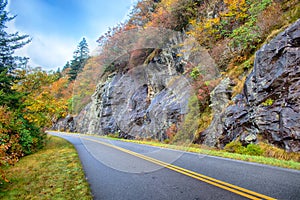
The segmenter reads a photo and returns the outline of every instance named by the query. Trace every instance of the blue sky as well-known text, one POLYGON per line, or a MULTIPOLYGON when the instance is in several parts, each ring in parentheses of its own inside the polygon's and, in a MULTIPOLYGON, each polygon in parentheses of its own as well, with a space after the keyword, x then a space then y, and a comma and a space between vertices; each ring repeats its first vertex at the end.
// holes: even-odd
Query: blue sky
POLYGON ((108 30, 108 28, 113 26, 120 22, 125 20, 135 0, 8 0, 9 4, 8 9, 12 15, 18 15, 8 26, 8 32, 13 32, 17 31, 23 34, 28 34, 33 38, 32 42, 22 49, 17 51, 16 54, 29 57, 31 67, 40 66, 48 70, 52 69, 55 70, 59 67, 63 67, 67 61, 72 59, 73 52, 76 48, 82 37, 86 37, 91 51, 97 46, 96 39, 108 30))

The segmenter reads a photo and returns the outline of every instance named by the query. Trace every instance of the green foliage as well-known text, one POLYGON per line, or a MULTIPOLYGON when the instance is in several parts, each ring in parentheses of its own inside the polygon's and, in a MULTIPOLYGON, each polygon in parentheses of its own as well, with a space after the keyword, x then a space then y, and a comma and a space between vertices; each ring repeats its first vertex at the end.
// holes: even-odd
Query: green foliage
POLYGON ((246 148, 246 153, 244 154, 256 156, 261 156, 263 153, 263 151, 260 146, 252 143, 250 144, 248 144, 246 148))
POLYGON ((9 13, 4 9, 7 5, 7 1, 1 0, 0 3, 0 62, 0 105, 5 105, 13 107, 20 103, 18 99, 19 99, 19 94, 14 91, 11 87, 15 81, 19 78, 16 73, 15 70, 20 67, 27 63, 27 58, 22 58, 14 55, 14 51, 22 47, 31 41, 28 35, 20 35, 16 33, 11 34, 6 32, 6 24, 15 18, 15 16, 9 16, 9 13))
POLYGON ((270 98, 266 99, 263 103, 262 101, 262 105, 268 107, 266 106, 270 106, 273 105, 274 101, 273 99, 270 98))
POLYGON ((257 31, 258 30, 256 26, 249 22, 242 26, 241 26, 234 30, 233 31, 230 35, 231 38, 233 38, 233 40, 231 43, 231 45, 232 47, 242 49, 242 53, 246 52, 244 51, 250 52, 254 49, 255 49, 257 44, 261 41, 260 36, 257 31))
POLYGON ((119 138, 119 133, 117 132, 115 133, 110 133, 106 136, 108 137, 113 138, 119 138))
POLYGON ((67 63, 65 67, 66 68, 70 68, 70 70, 68 73, 70 77, 69 76, 69 80, 75 80, 79 72, 81 72, 86 62, 89 57, 89 50, 87 42, 85 38, 84 37, 77 47, 73 54, 73 59, 71 62, 71 64, 67 63))
POLYGON ((192 95, 194 96, 191 96, 188 103, 188 107, 189 111, 187 115, 185 116, 184 121, 175 137, 174 136, 174 141, 181 142, 193 142, 197 129, 198 131, 199 123, 198 121, 200 113, 199 110, 199 103, 198 99, 196 95, 192 95))
POLYGON ((15 163, 23 156, 31 153, 42 147, 44 143, 44 133, 41 132, 39 126, 33 121, 27 119, 28 112, 27 108, 31 105, 25 104, 25 99, 27 99, 29 94, 39 86, 40 82, 36 82, 32 85, 30 81, 26 82, 23 78, 26 70, 22 70, 27 63, 28 58, 22 58, 14 55, 14 51, 22 47, 30 42, 29 35, 24 35, 20 36, 17 32, 12 34, 6 32, 6 23, 7 23, 16 17, 14 16, 9 16, 9 14, 5 9, 7 5, 7 1, 0 0, 0 5, 0 84, 0 169, 1 179, 7 181, 1 168, 2 166, 11 165, 15 163), (29 87, 22 91, 18 88, 24 88, 29 87))
POLYGON ((199 69, 196 67, 194 68, 193 68, 191 73, 190 74, 191 77, 195 80, 199 77, 200 73, 199 69))
POLYGON ((244 150, 244 148, 241 143, 242 142, 237 141, 233 141, 229 143, 224 147, 225 152, 226 151, 232 153, 238 153, 243 154, 244 150))
POLYGON ((243 144, 239 141, 233 141, 229 143, 224 147, 224 150, 228 152, 241 154, 248 155, 257 156, 261 156, 263 154, 263 150, 259 147, 261 146, 252 143, 247 145, 246 147, 242 145, 243 144))
POLYGON ((249 13, 248 17, 246 19, 247 21, 242 25, 233 30, 231 34, 228 36, 234 40, 231 42, 231 46, 235 48, 241 49, 241 53, 249 53, 253 50, 256 49, 257 44, 261 42, 261 35, 260 35, 258 26, 256 24, 257 19, 258 15, 259 14, 264 10, 265 10, 270 3, 272 3, 272 0, 264 0, 260 1, 249 1, 250 5, 250 7, 248 11, 249 13))

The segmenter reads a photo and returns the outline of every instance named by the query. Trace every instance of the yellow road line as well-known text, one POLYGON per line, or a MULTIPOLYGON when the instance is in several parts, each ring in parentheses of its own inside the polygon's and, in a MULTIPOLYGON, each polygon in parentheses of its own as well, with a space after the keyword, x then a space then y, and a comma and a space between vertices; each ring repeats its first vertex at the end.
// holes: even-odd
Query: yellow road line
POLYGON ((241 187, 225 182, 206 176, 193 171, 188 170, 159 160, 128 150, 111 144, 106 143, 101 141, 83 137, 79 136, 74 136, 76 137, 94 142, 113 148, 129 154, 140 158, 153 163, 164 167, 177 172, 196 179, 207 183, 223 189, 250 199, 256 200, 263 199, 270 200, 274 200, 276 199, 271 197, 249 190, 241 187))

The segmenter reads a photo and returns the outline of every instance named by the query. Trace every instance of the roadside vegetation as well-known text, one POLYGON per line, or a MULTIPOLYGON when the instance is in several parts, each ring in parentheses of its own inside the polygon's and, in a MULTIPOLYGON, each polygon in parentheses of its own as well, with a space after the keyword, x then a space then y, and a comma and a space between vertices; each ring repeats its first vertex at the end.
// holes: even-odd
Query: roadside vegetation
POLYGON ((88 183, 86 181, 78 155, 73 145, 63 139, 53 136, 48 136, 46 144, 44 148, 34 154, 22 158, 19 162, 12 166, 6 168, 6 177, 8 182, 4 182, 0 184, 0 199, 6 200, 25 199, 35 200, 50 199, 63 199, 65 200, 70 199, 91 200, 92 198, 88 183))
MULTIPOLYGON (((17 33, 8 33, 6 25, 16 17, 7 11, 7 0, 0 0, 0 122, 0 199, 89 199, 90 195, 74 148, 66 142, 54 137, 46 138, 45 130, 70 113, 77 114, 90 101, 90 97, 95 89, 99 76, 108 77, 110 73, 125 70, 123 65, 111 65, 110 54, 112 48, 117 55, 121 49, 116 48, 117 43, 123 41, 120 33, 137 28, 161 27, 184 32, 188 35, 194 37, 200 45, 208 49, 223 77, 230 77, 235 83, 233 90, 233 96, 239 93, 247 75, 253 66, 255 52, 264 42, 269 40, 285 27, 300 17, 300 5, 298 0, 246 0, 223 0, 221 5, 220 0, 141 0, 134 6, 127 22, 113 27, 97 41, 103 52, 98 57, 90 57, 87 43, 84 37, 78 45, 71 60, 60 70, 47 72, 41 68, 31 68, 28 64, 28 58, 23 58, 15 55, 15 50, 20 49, 32 41, 30 36, 17 33), (80 84, 75 85, 75 78, 80 84)), ((156 141, 139 140, 131 142, 183 150, 211 155, 237 159, 296 169, 300 170, 299 153, 288 153, 283 150, 264 143, 245 147, 234 141, 226 146, 224 150, 218 150, 194 144, 187 146, 180 146, 180 140, 184 140, 201 137, 201 133, 209 126, 213 113, 209 106, 210 100, 210 92, 219 83, 219 79, 203 82, 200 67, 192 65, 185 72, 193 81, 192 85, 195 90, 195 96, 190 99, 191 112, 184 125, 185 129, 179 133, 175 124, 170 126, 167 131, 168 139, 163 143, 156 141), (178 145, 167 144, 173 139, 178 139, 178 145)), ((265 105, 271 105, 273 101, 267 100, 265 105)))
POLYGON ((175 144, 169 144, 157 141, 158 140, 134 140, 120 139, 115 135, 111 134, 103 137, 115 140, 121 140, 121 141, 147 145, 173 149, 196 153, 209 155, 227 158, 258 163, 286 168, 295 169, 300 170, 300 157, 299 153, 289 153, 284 150, 268 144, 264 143, 255 144, 251 144, 246 147, 242 146, 241 142, 234 141, 230 143, 222 150, 201 145, 191 143, 187 145, 175 144))

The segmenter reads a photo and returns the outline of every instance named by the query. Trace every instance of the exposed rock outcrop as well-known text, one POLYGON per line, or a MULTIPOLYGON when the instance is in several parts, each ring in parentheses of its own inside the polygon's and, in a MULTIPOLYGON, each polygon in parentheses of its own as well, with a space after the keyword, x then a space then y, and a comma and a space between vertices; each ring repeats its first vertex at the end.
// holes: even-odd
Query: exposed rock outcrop
POLYGON ((181 33, 168 30, 152 29, 147 29, 146 32, 134 31, 125 32, 118 41, 120 42, 118 52, 112 50, 112 55, 106 68, 101 80, 98 84, 95 93, 91 96, 91 101, 74 119, 74 131, 78 132, 104 135, 117 133, 120 137, 127 138, 152 138, 163 140, 167 138, 166 132, 171 126, 177 129, 184 119, 184 115, 188 112, 188 101, 192 91, 189 78, 189 72, 196 66, 201 70, 207 70, 206 79, 212 79, 219 73, 215 65, 207 50, 197 46, 198 51, 194 51, 196 43, 193 39, 181 33))
POLYGON ((166 132, 171 126, 177 129, 184 119, 184 115, 188 112, 188 101, 192 91, 189 78, 189 70, 197 66, 201 70, 206 70, 207 74, 205 78, 210 79, 215 77, 218 73, 214 61, 209 57, 208 50, 199 47, 196 41, 180 32, 175 32, 170 30, 152 28, 143 30, 133 30, 125 32, 120 35, 116 45, 117 52, 113 49, 106 65, 105 72, 102 76, 101 80, 98 84, 95 92, 92 96, 90 104, 85 107, 74 119, 75 132, 88 133, 104 135, 111 134, 117 134, 121 137, 126 138, 152 138, 163 140, 167 138, 166 132), (196 47, 198 51, 192 51, 196 47))
POLYGON ((268 44, 264 45, 256 54, 254 69, 247 78, 242 93, 233 98, 234 104, 227 107, 224 111, 220 113, 220 109, 214 109, 216 114, 214 121, 204 134, 202 139, 205 144, 222 147, 231 141, 238 138, 245 144, 257 141, 257 133, 268 139, 268 141, 289 151, 300 152, 300 68, 300 19, 281 33, 268 44))
MULTIPOLYGON (((190 46, 180 47, 175 48, 139 49, 126 56, 120 57, 123 61, 115 60, 123 70, 116 70, 116 66, 112 65, 113 73, 99 83, 90 104, 86 106, 74 120, 66 119, 67 122, 59 122, 55 128, 66 126, 65 129, 77 131, 83 133, 91 133, 105 135, 111 133, 118 133, 120 137, 129 138, 147 138, 166 139, 166 130, 172 125, 179 125, 187 112, 187 105, 191 92, 190 84, 185 75, 187 63, 195 63, 192 67, 199 66, 206 70, 214 69, 212 60, 204 51, 193 55, 186 53, 181 56, 176 56, 181 53, 180 48, 187 48, 185 52, 189 52, 190 46)), ((199 141, 207 145, 222 148, 229 142, 239 139, 244 145, 258 141, 258 134, 265 138, 271 143, 290 151, 299 152, 300 148, 300 42, 300 20, 299 20, 261 48, 256 54, 253 71, 249 74, 244 85, 242 93, 232 98, 230 89, 232 84, 229 78, 224 79, 211 93, 211 106, 214 113, 214 118, 209 128, 201 134, 199 141)), ((178 44, 183 42, 183 37, 175 37, 174 43, 178 44)), ((211 79, 217 75, 216 71, 208 71, 211 79)))
POLYGON ((52 128, 54 130, 69 132, 74 132, 75 127, 74 126, 74 118, 72 116, 68 115, 67 117, 59 119, 54 125, 52 128))
POLYGON ((231 99, 231 95, 232 91, 231 92, 230 88, 232 84, 229 78, 224 78, 219 85, 215 87, 215 89, 211 92, 210 96, 211 102, 212 102, 210 106, 211 106, 214 114, 214 117, 212 122, 208 129, 205 130, 201 135, 202 137, 202 143, 208 146, 216 146, 219 138, 222 135, 223 131, 223 113, 225 110, 228 104, 231 99), (204 138, 205 135, 205 140, 203 140, 204 138))
POLYGON ((144 64, 138 65, 127 71, 121 71, 113 73, 107 80, 99 83, 95 92, 92 98, 92 102, 76 117, 75 122, 76 131, 83 133, 91 133, 105 135, 112 133, 118 133, 120 137, 129 138, 154 138, 162 140, 166 138, 165 131, 170 125, 179 123, 182 119, 182 116, 187 113, 187 105, 191 90, 189 82, 182 74, 185 65, 176 56, 177 52, 171 49, 164 49, 158 55, 154 56, 148 64, 144 64))

